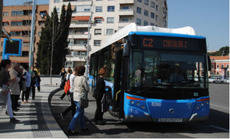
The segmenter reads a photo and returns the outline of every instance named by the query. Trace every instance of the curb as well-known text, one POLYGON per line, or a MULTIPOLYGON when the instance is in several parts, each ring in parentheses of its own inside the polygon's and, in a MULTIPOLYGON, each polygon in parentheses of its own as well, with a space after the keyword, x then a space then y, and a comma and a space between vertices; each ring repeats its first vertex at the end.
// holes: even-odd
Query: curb
POLYGON ((45 112, 47 112, 51 115, 47 118, 45 118, 46 122, 46 123, 50 123, 48 122, 53 121, 52 124, 47 124, 47 128, 48 127, 51 133, 53 138, 68 138, 57 122, 53 115, 53 112, 51 108, 51 101, 54 94, 59 91, 63 89, 57 88, 59 89, 56 89, 51 92, 50 93, 48 98, 48 102, 49 108, 48 106, 48 111, 45 112))

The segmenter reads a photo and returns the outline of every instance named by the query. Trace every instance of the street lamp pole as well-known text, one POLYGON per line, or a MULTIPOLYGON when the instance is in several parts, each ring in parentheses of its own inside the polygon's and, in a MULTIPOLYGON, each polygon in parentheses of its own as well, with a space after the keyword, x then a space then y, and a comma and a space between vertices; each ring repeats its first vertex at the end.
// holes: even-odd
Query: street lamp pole
POLYGON ((89 43, 91 35, 90 36, 90 31, 92 23, 93 9, 93 0, 92 0, 91 7, 90 20, 89 18, 88 25, 88 38, 86 47, 87 51, 87 55, 86 53, 87 57, 86 62, 86 75, 88 78, 89 72, 89 52, 91 48, 90 49, 90 44, 89 43))
POLYGON ((53 67, 52 69, 53 65, 53 56, 54 42, 54 19, 52 22, 52 34, 51 47, 51 59, 50 72, 50 83, 52 86, 52 73, 53 67))
POLYGON ((32 13, 32 19, 31 30, 30 41, 30 45, 29 60, 29 69, 30 71, 32 66, 33 68, 33 63, 34 49, 34 36, 35 24, 35 20, 36 16, 35 18, 36 4, 36 0, 33 0, 32 13))

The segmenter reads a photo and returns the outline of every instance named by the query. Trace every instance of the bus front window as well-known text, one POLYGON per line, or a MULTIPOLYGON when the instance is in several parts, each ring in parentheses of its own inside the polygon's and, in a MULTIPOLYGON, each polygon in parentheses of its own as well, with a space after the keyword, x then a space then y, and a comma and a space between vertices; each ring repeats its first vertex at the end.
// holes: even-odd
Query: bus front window
POLYGON ((139 51, 137 52, 133 52, 132 59, 132 63, 130 69, 130 81, 129 85, 130 89, 150 88, 154 87, 161 88, 171 87, 176 88, 207 88, 207 82, 205 81, 207 74, 205 71, 205 56, 201 55, 196 55, 185 53, 179 53, 173 52, 169 53, 165 52, 143 50, 143 52, 139 51))

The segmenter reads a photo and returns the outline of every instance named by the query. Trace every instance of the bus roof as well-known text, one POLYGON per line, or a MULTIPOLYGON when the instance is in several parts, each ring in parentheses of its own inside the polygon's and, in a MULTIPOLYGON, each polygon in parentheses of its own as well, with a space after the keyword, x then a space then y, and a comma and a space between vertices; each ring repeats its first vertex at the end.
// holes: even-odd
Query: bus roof
POLYGON ((119 30, 108 38, 105 42, 100 49, 89 53, 91 53, 91 54, 102 49, 107 46, 108 46, 117 41, 129 35, 135 34, 144 35, 158 35, 163 36, 161 35, 167 36, 178 37, 195 38, 203 38, 205 37, 198 36, 197 37, 193 28, 189 26, 178 28, 165 28, 154 26, 138 26, 134 23, 132 23, 128 25, 119 30))
POLYGON ((152 36, 160 36, 175 37, 190 38, 200 39, 204 39, 206 38, 202 36, 192 35, 183 34, 171 33, 157 32, 131 32, 127 35, 137 35, 152 36))

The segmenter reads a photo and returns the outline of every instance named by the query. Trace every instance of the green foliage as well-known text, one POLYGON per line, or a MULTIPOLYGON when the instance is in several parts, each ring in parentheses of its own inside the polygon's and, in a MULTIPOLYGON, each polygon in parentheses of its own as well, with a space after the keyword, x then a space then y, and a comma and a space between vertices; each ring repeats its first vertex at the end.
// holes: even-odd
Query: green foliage
POLYGON ((226 47, 221 47, 218 51, 210 53, 207 54, 210 56, 225 56, 229 55, 229 46, 224 46, 226 47))
POLYGON ((62 11, 60 16, 60 20, 59 20, 56 8, 55 7, 50 17, 48 16, 45 23, 45 27, 43 28, 42 29, 40 41, 38 45, 37 61, 36 65, 40 70, 41 74, 49 74, 50 70, 51 61, 52 43, 52 39, 53 41, 53 58, 52 56, 53 64, 52 63, 53 67, 52 73, 55 74, 59 74, 61 70, 61 69, 64 65, 66 60, 65 58, 68 53, 68 43, 69 27, 71 22, 72 12, 70 3, 69 2, 67 10, 65 10, 65 5, 62 6, 62 11))

